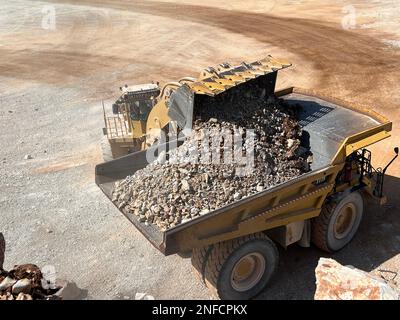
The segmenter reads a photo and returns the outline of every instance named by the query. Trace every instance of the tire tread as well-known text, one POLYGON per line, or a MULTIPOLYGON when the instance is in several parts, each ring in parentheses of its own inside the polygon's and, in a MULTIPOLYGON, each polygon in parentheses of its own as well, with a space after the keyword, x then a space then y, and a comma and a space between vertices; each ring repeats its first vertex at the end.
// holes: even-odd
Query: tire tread
MULTIPOLYGON (((250 241, 259 240, 269 241, 274 249, 277 256, 279 255, 276 247, 272 240, 263 233, 255 233, 231 240, 218 243, 214 245, 208 258, 205 264, 204 275, 204 281, 206 285, 210 290, 213 296, 217 298, 220 296, 218 289, 218 280, 220 276, 221 271, 226 261, 232 253, 245 243, 250 241)), ((278 265, 274 266, 274 270, 278 267, 276 266, 278 265)))
POLYGON ((327 242, 327 235, 330 219, 337 205, 338 204, 332 201, 325 204, 322 209, 320 215, 314 219, 313 218, 312 225, 312 242, 319 248, 327 252, 333 252, 329 248, 327 242))

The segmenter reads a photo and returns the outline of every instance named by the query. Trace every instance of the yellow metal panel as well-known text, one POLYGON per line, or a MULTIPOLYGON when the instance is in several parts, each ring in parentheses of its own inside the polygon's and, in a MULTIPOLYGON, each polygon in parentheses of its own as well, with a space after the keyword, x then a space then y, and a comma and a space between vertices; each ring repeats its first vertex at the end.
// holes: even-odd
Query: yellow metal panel
POLYGON ((389 131, 391 128, 391 123, 385 123, 352 136, 348 137, 343 141, 341 146, 338 150, 332 161, 332 164, 340 163, 345 161, 346 157, 352 153, 352 152, 368 146, 379 141, 391 136, 389 131))
POLYGON ((225 78, 235 82, 240 83, 245 82, 246 80, 245 78, 239 75, 225 75, 225 78))
POLYGON ((206 86, 214 92, 215 90, 222 91, 226 90, 226 88, 225 86, 214 81, 202 81, 202 84, 206 86))
POLYGON ((236 85, 236 82, 232 81, 228 79, 220 78, 215 78, 215 81, 221 84, 222 85, 224 85, 227 89, 236 85))
POLYGON ((268 222, 268 229, 270 229, 281 226, 291 223, 299 221, 303 221, 308 219, 313 218, 319 215, 321 210, 319 209, 317 210, 305 211, 293 212, 289 212, 285 215, 280 216, 275 218, 268 222))
POLYGON ((200 94, 205 94, 213 96, 217 93, 215 91, 211 89, 206 86, 201 82, 197 82, 193 83, 187 84, 193 92, 200 94))
POLYGON ((180 246, 180 250, 184 250, 234 238, 247 234, 265 230, 314 217, 320 213, 320 206, 322 202, 333 189, 333 183, 327 183, 317 186, 313 183, 326 177, 328 181, 330 177, 336 177, 338 172, 343 168, 343 164, 330 167, 316 172, 306 178, 300 179, 282 188, 278 188, 266 196, 255 199, 248 203, 244 203, 231 209, 229 213, 218 215, 195 226, 180 234, 176 240, 180 246), (310 186, 308 192, 302 196, 301 192, 306 186, 310 186), (227 225, 236 226, 232 228, 227 228, 227 225), (279 201, 272 201, 279 197, 279 201))
MULTIPOLYGON (((284 212, 300 210, 301 206, 301 202, 304 201, 309 202, 310 210, 320 209, 318 207, 314 208, 315 203, 314 203, 308 199, 314 199, 319 196, 323 195, 327 195, 333 188, 334 184, 328 184, 328 185, 318 189, 314 191, 298 197, 296 197, 289 201, 276 206, 269 210, 256 216, 248 218, 247 220, 241 222, 240 225, 243 225, 247 223, 253 223, 257 220, 261 220, 270 219, 284 212)), ((301 186, 299 190, 301 190, 301 186)))
POLYGON ((134 138, 138 138, 144 135, 145 133, 146 127, 146 123, 145 121, 135 120, 131 120, 132 133, 132 137, 134 138))
POLYGON ((168 116, 168 110, 165 99, 161 99, 153 108, 150 113, 147 120, 146 127, 146 133, 148 133, 153 129, 160 129, 167 125, 170 120, 168 116))
POLYGON ((238 72, 237 71, 236 75, 241 76, 247 79, 252 79, 258 77, 258 74, 253 74, 255 73, 250 72, 250 70, 246 70, 248 71, 238 72))
POLYGON ((267 74, 266 73, 266 72, 262 70, 258 70, 255 68, 253 69, 251 69, 247 71, 249 73, 255 76, 256 77, 263 75, 267 74))
POLYGON ((346 145, 346 156, 350 155, 351 153, 379 141, 384 139, 390 137, 390 133, 385 131, 381 131, 377 133, 361 140, 350 144, 346 145))

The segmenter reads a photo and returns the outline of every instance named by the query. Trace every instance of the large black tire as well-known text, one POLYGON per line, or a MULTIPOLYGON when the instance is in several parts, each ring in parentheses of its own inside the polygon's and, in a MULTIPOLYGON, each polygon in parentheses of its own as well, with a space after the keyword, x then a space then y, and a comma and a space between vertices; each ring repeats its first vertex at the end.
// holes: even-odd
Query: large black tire
POLYGON ((199 279, 201 282, 205 284, 205 279, 204 274, 206 263, 213 247, 214 246, 205 246, 207 247, 197 248, 193 249, 191 259, 193 270, 195 274, 199 279))
POLYGON ((319 248, 328 252, 334 252, 340 250, 352 240, 358 229, 362 218, 364 205, 362 195, 358 192, 352 192, 352 193, 338 201, 330 201, 324 205, 319 216, 313 219, 312 224, 312 242, 319 248))
POLYGON ((253 298, 263 290, 268 283, 278 267, 279 256, 278 251, 274 243, 263 233, 254 234, 223 242, 195 251, 192 260, 193 265, 202 279, 213 294, 221 299, 234 300, 245 300, 253 298), (242 277, 239 275, 242 271, 242 277))
POLYGON ((103 136, 101 142, 101 147, 103 159, 106 162, 110 161, 114 159, 111 146, 107 136, 103 136))

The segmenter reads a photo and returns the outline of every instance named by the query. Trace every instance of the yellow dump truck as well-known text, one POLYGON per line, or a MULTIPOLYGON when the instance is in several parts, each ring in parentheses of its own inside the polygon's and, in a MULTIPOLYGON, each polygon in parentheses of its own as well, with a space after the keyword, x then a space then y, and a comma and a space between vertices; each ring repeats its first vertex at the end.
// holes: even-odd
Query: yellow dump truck
MULTIPOLYGON (((369 198, 381 204, 385 202, 383 183, 386 169, 374 169, 371 164, 371 154, 366 147, 391 136, 392 123, 382 116, 369 109, 297 88, 290 88, 274 93, 278 68, 272 67, 261 72, 255 71, 258 76, 243 82, 244 86, 264 86, 267 96, 272 94, 285 100, 289 106, 300 105, 302 109, 299 120, 303 130, 309 137, 308 142, 314 158, 310 171, 296 178, 225 206, 163 232, 153 225, 140 223, 137 216, 128 212, 121 211, 143 235, 164 255, 178 254, 182 256, 191 256, 194 269, 204 283, 222 299, 250 299, 265 288, 278 266, 278 253, 276 243, 286 247, 295 243, 308 248, 312 243, 321 249, 330 252, 338 251, 351 241, 357 231, 364 212, 365 199, 369 198)), ((193 110, 216 96, 214 89, 199 91, 201 86, 192 84, 180 87, 171 94, 168 105, 168 115, 182 128, 192 120, 193 110)), ((145 150, 96 166, 96 183, 110 200, 114 183, 148 165, 145 150)), ((216 72, 213 79, 220 78, 222 83, 232 82, 237 74, 216 72)), ((240 71, 243 77, 246 68, 254 72, 250 64, 242 64, 240 71)), ((393 161, 399 152, 396 147, 393 161)), ((222 85, 219 89, 228 92, 222 85)))

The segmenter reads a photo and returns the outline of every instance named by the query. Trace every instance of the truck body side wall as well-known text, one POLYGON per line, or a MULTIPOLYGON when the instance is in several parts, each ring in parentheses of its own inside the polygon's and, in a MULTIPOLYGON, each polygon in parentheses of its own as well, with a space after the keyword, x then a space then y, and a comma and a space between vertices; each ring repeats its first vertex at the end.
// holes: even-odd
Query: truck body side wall
POLYGON ((344 165, 335 165, 312 174, 307 174, 293 181, 289 184, 284 184, 223 208, 170 230, 165 231, 164 238, 165 245, 162 249, 166 255, 178 252, 184 252, 194 247, 200 247, 214 243, 227 240, 254 233, 271 229, 298 221, 303 221, 319 215, 321 209, 327 195, 332 191, 337 174, 342 169, 344 165))

